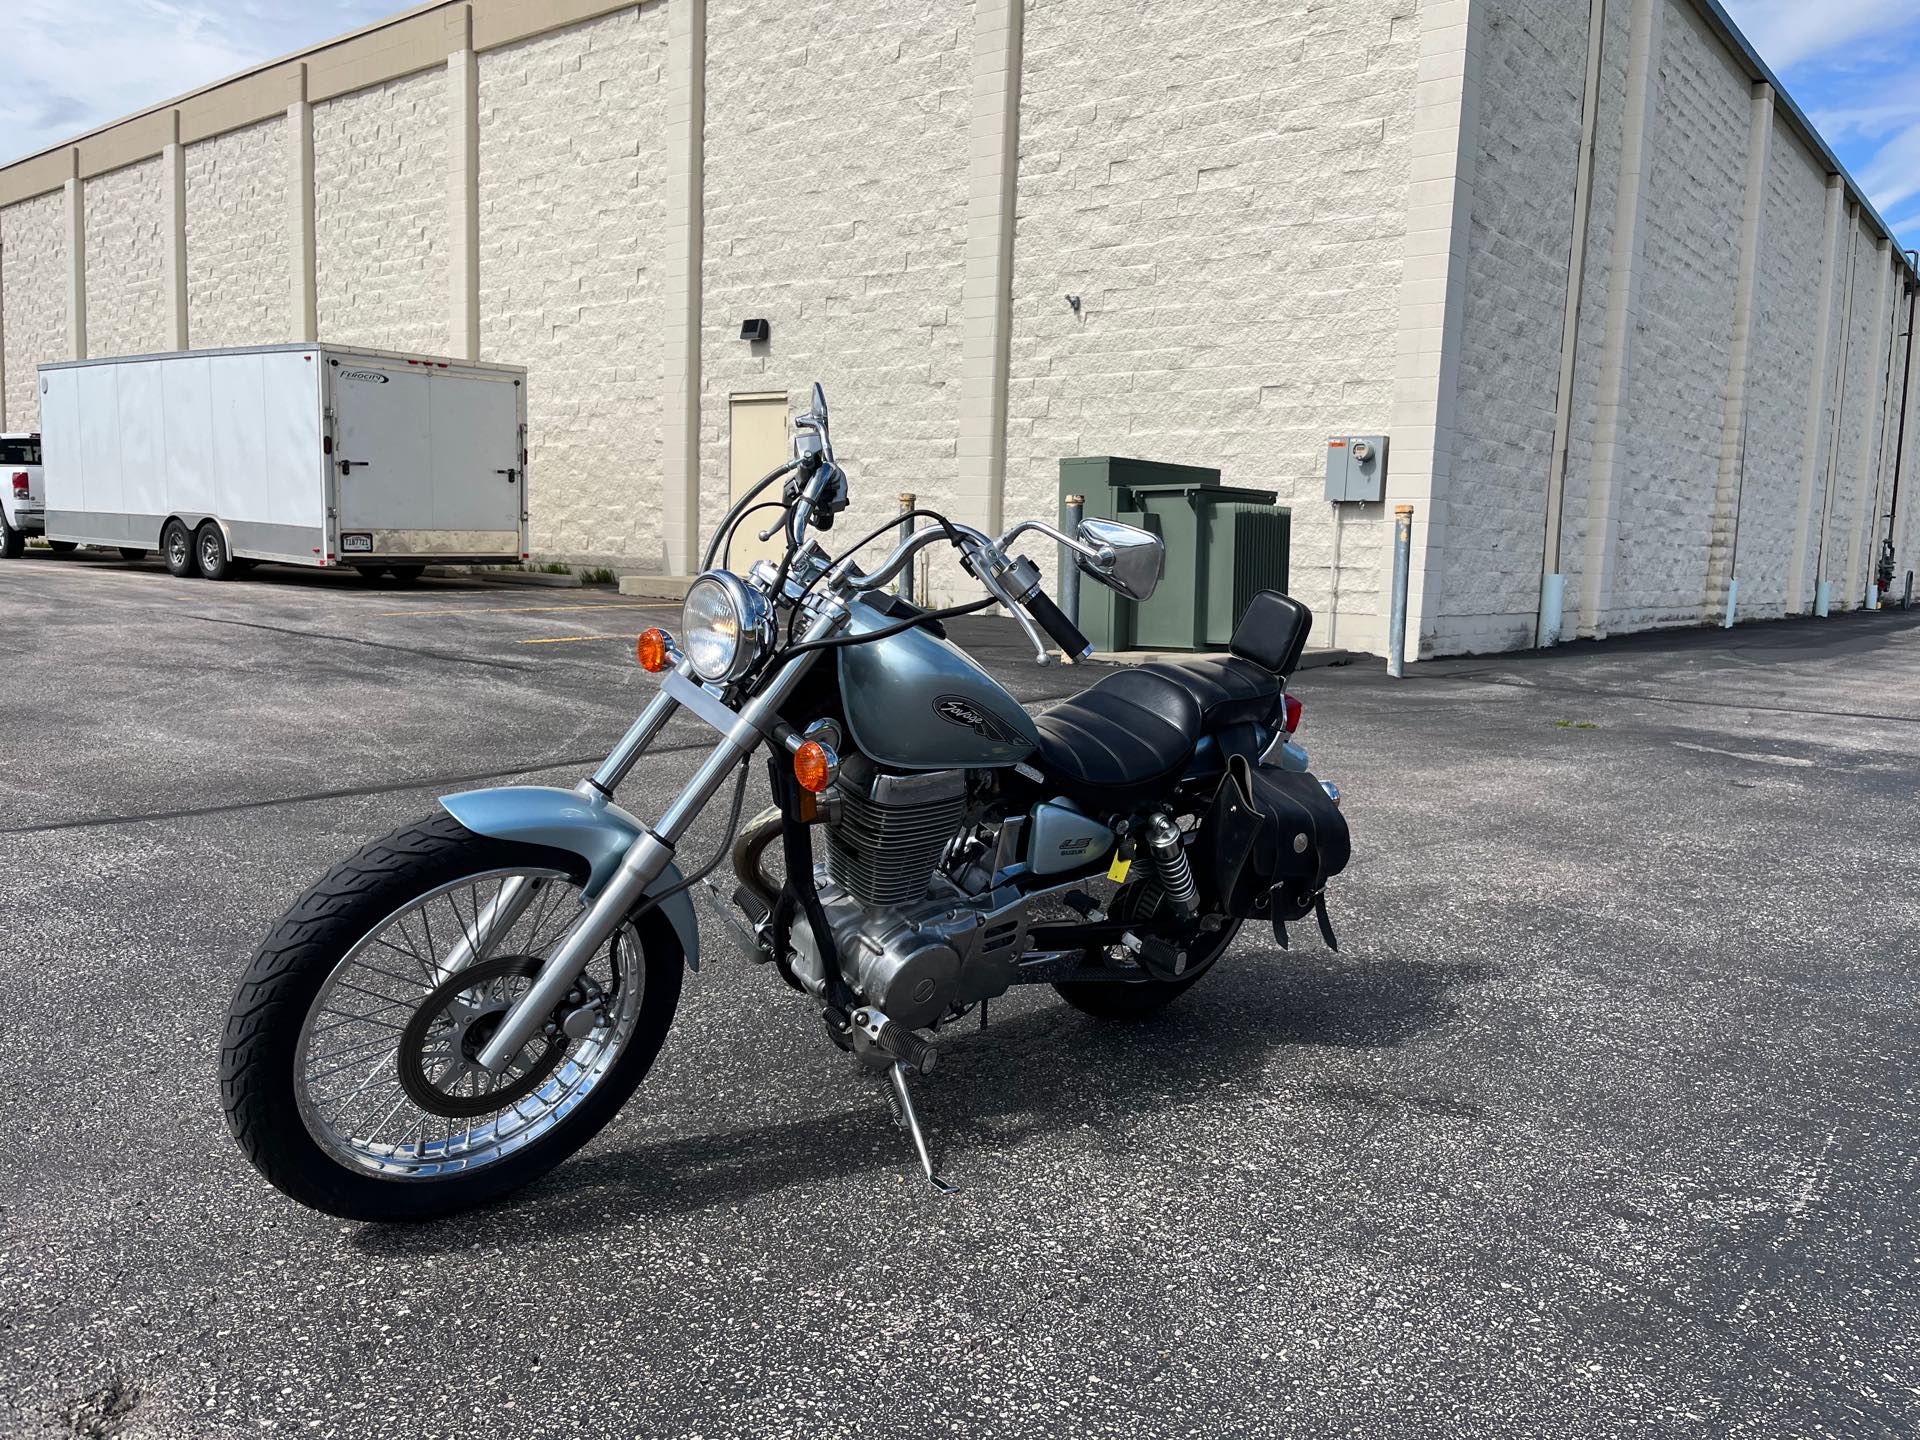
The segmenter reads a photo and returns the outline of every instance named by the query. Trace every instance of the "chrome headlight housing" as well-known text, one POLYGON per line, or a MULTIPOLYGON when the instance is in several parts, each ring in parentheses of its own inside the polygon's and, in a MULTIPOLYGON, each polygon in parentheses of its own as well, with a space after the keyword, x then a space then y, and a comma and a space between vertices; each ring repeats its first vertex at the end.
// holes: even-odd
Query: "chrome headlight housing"
POLYGON ((712 683, 729 683, 743 677, 774 643, 774 622, 769 600, 731 572, 713 569, 697 577, 688 588, 683 609, 680 644, 699 679, 712 683))

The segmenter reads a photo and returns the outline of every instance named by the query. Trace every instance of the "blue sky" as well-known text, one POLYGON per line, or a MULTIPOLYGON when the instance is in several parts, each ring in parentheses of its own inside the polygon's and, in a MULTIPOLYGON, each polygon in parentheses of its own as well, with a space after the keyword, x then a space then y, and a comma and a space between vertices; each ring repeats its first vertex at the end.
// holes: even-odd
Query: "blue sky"
POLYGON ((1723 0, 1723 3, 1909 249, 1920 247, 1920 0, 1723 0))
MULTIPOLYGON (((0 83, 0 164, 253 64, 347 31, 405 7, 383 0, 315 4, 310 0, 82 0, 0 0, 0 56, 7 57, 5 82, 0 83)), ((1908 246, 1920 246, 1920 0, 1722 0, 1908 246)))

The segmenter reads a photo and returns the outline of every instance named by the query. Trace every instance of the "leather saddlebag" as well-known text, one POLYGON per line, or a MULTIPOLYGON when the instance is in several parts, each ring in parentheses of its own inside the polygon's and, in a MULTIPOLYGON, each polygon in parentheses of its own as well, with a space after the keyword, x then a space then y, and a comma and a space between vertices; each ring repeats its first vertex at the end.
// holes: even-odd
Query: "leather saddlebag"
POLYGON ((1243 757, 1235 757, 1204 822, 1194 858, 1203 878, 1212 883, 1212 893, 1225 896, 1229 912, 1239 917, 1294 919, 1311 912, 1325 883, 1344 869, 1351 855, 1350 834, 1344 816, 1311 773, 1248 765, 1243 757))

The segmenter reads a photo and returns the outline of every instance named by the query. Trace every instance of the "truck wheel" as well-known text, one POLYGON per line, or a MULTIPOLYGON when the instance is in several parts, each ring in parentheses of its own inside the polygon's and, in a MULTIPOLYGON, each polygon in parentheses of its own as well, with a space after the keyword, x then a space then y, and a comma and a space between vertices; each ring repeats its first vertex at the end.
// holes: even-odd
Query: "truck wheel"
POLYGON ((22 532, 14 528, 5 520, 4 516, 0 516, 0 558, 9 559, 17 559, 22 556, 26 547, 25 536, 22 532))
POLYGON ((174 577, 185 578, 196 573, 193 538, 181 521, 173 520, 168 522, 162 533, 161 546, 167 568, 174 577))
POLYGON ((204 578, 217 581, 233 578, 233 565, 223 534, 217 525, 210 521, 203 524, 197 534, 194 548, 199 571, 204 578))
POLYGON ((48 542, 49 548, 54 552, 60 554, 70 553, 78 548, 77 542, 53 540, 48 542))
POLYGON ((118 548, 118 552, 123 559, 131 562, 144 561, 149 553, 145 548, 123 546, 118 548))

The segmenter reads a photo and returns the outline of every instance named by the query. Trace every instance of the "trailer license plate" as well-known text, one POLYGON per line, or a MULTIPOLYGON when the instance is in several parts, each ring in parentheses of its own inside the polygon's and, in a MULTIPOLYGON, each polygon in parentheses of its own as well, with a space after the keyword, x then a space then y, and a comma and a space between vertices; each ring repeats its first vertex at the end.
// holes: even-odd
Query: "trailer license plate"
POLYGON ((373 549, 373 536, 369 533, 343 533, 340 537, 340 548, 343 553, 371 553, 373 549))

